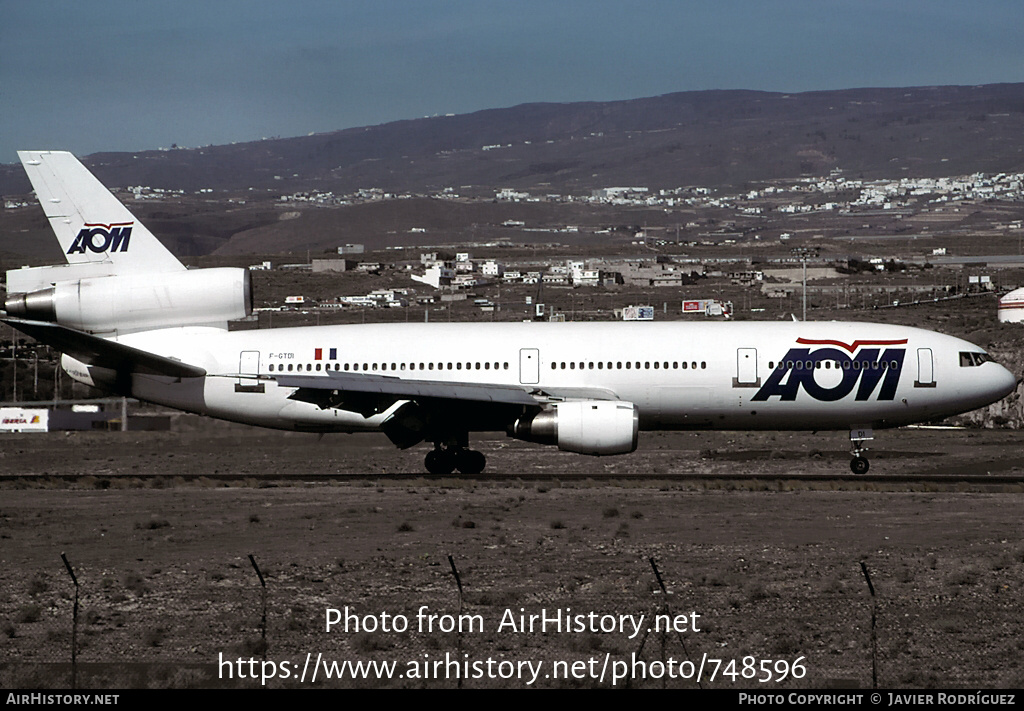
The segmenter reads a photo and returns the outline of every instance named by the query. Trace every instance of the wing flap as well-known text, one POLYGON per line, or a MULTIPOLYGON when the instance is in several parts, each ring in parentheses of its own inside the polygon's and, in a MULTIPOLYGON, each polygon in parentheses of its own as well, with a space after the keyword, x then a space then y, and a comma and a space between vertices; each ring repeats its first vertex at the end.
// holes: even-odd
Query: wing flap
MULTIPOLYGON (((496 384, 451 383, 408 379, 371 374, 330 371, 325 375, 278 375, 273 377, 281 386, 296 387, 301 390, 349 392, 396 396, 402 399, 418 399, 422 398, 469 401, 532 406, 537 406, 540 402, 522 387, 496 384)), ((306 395, 299 395, 298 399, 306 399, 306 395)))

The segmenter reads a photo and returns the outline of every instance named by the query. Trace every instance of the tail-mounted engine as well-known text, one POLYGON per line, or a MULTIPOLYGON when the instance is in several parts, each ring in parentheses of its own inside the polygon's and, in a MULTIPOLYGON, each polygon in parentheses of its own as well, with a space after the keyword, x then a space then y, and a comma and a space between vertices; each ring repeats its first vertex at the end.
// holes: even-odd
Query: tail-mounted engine
POLYGON ((635 404, 619 401, 571 401, 555 404, 550 408, 519 419, 509 429, 509 435, 516 438, 543 444, 556 444, 560 450, 593 455, 623 454, 635 451, 638 443, 639 417, 635 404))
POLYGON ((92 333, 122 333, 160 328, 196 325, 215 325, 225 327, 227 321, 246 317, 252 313, 252 288, 249 270, 236 268, 212 268, 157 274, 136 273, 68 278, 75 266, 61 266, 8 271, 8 294, 4 303, 8 315, 23 319, 52 322, 71 328, 92 333))

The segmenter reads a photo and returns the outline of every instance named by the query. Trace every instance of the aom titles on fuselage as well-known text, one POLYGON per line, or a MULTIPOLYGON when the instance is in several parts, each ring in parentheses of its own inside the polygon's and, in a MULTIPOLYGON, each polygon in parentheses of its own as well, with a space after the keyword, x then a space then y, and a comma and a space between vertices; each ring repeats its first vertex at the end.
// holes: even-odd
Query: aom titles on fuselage
POLYGON ((56 152, 28 152, 19 154, 68 260, 68 265, 8 271, 7 323, 63 351, 62 366, 75 379, 171 407, 262 427, 324 432, 383 431, 399 448, 430 442, 425 466, 432 472, 480 473, 485 456, 469 448, 470 433, 493 431, 587 455, 621 454, 635 451, 640 429, 849 429, 854 443, 853 471, 868 470, 860 444, 872 430, 935 419, 982 407, 1011 393, 1016 379, 977 346, 951 336, 904 326, 838 322, 377 324, 229 331, 226 324, 251 312, 249 273, 242 269, 187 270, 71 154, 56 152))

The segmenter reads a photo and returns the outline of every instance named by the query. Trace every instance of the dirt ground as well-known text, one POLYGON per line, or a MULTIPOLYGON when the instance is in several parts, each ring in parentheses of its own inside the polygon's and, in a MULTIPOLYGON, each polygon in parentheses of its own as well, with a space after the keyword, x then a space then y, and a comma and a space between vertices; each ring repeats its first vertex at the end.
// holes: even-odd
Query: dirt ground
POLYGON ((815 688, 872 684, 872 599, 860 565, 865 563, 875 589, 878 686, 883 687, 1019 687, 1024 685, 1024 550, 1020 520, 1024 491, 1017 432, 993 430, 904 430, 876 433, 870 480, 850 476, 845 433, 685 433, 644 435, 634 456, 594 459, 496 437, 478 442, 489 458, 488 473, 472 479, 420 477, 424 448, 398 452, 382 437, 277 434, 182 417, 170 433, 83 433, 5 436, 0 449, 0 687, 70 687, 74 588, 60 556, 65 552, 80 585, 76 681, 79 687, 253 687, 262 679, 238 678, 240 658, 246 675, 276 668, 267 686, 456 687, 453 667, 429 668, 434 661, 460 660, 468 665, 464 687, 610 687, 617 662, 630 667, 614 686, 695 688, 692 678, 666 678, 658 662, 704 661, 704 688, 815 688), (311 660, 396 662, 391 679, 378 669, 337 679, 297 680, 308 654, 311 660), (687 615, 685 632, 647 635, 628 626, 645 614, 642 629, 667 605, 672 615, 687 615), (579 618, 580 629, 521 630, 521 614, 579 618), (253 554, 266 581, 266 643, 262 642, 261 587, 248 555, 253 554), (460 573, 465 631, 439 631, 459 618, 461 600, 448 555, 460 573), (327 610, 347 608, 356 617, 325 631, 327 610), (649 559, 654 559, 670 595, 662 595, 649 559), (993 483, 964 483, 963 476, 990 474, 993 483), (624 614, 623 628, 599 629, 624 614), (420 628, 422 607, 436 627, 420 628))

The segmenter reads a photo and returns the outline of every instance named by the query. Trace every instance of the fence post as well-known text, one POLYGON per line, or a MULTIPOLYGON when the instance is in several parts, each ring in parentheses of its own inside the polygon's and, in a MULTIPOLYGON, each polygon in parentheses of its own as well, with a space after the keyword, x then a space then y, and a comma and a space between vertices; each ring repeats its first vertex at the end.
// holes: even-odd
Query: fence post
POLYGON ((877 668, 877 645, 876 622, 876 597, 875 592, 868 570, 864 561, 860 561, 860 565, 868 586, 872 601, 871 614, 871 637, 872 659, 872 689, 878 689, 877 668))
POLYGON ((266 607, 267 593, 265 580, 255 560, 254 555, 250 553, 248 557, 259 579, 262 588, 261 595, 261 624, 262 656, 263 661, 266 661, 267 653, 266 624, 266 607))
POLYGON ((71 650, 72 679, 71 684, 72 689, 77 689, 77 624, 79 605, 79 584, 71 566, 64 552, 62 551, 60 555, 73 582, 75 589, 73 612, 73 620, 71 650))
MULTIPOLYGON (((459 619, 461 620, 463 609, 463 589, 460 576, 454 561, 453 556, 449 553, 448 560, 457 585, 459 596, 459 619)), ((457 655, 460 662, 463 657, 463 635, 460 621, 457 634, 457 655)), ((462 674, 457 674, 457 688, 462 689, 462 674)))

